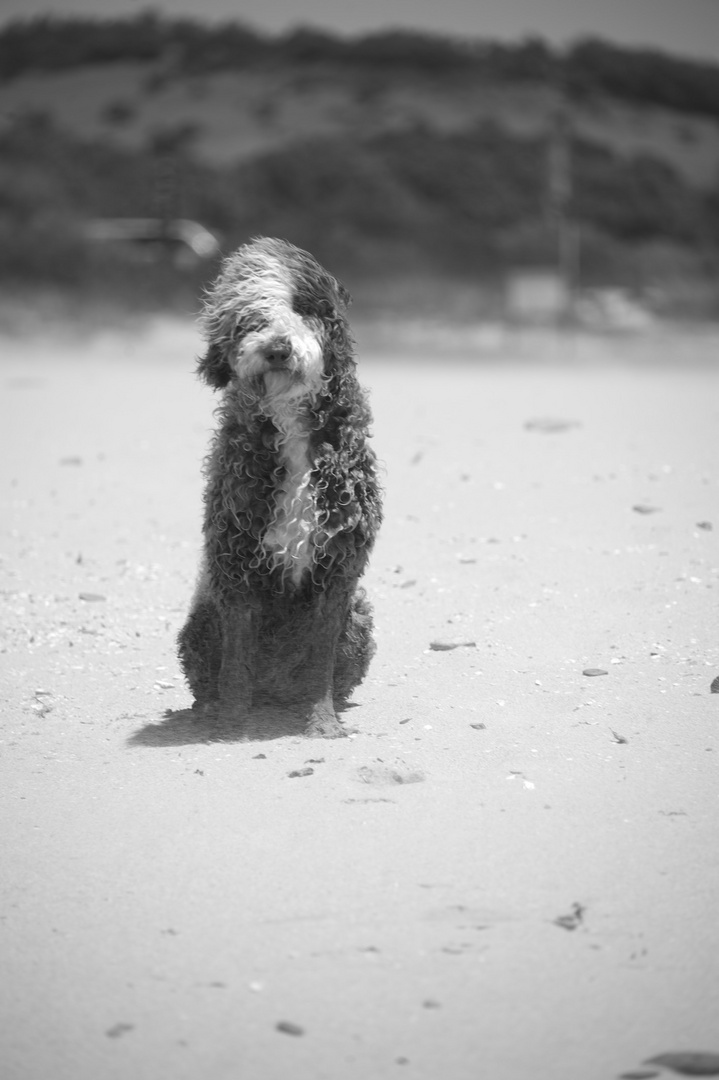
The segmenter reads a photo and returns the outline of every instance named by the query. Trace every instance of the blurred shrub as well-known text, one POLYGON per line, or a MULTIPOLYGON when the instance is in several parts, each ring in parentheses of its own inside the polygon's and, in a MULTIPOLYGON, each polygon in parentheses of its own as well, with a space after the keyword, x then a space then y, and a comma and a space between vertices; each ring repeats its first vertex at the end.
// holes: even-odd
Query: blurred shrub
POLYGON ((670 165, 647 155, 628 157, 616 155, 599 144, 580 139, 575 145, 574 162, 574 212, 577 217, 614 237, 630 241, 646 241, 660 236, 691 244, 706 242, 710 244, 719 243, 719 232, 711 218, 709 197, 688 185, 670 165))
POLYGON ((543 40, 533 37, 513 45, 393 29, 356 38, 341 38, 315 29, 301 28, 273 39, 237 21, 205 24, 193 19, 165 19, 149 10, 134 17, 111 19, 43 17, 11 21, 0 32, 0 71, 6 80, 29 70, 56 70, 80 65, 125 61, 162 61, 166 76, 172 73, 195 73, 271 64, 300 65, 335 64, 351 65, 355 71, 412 69, 420 73, 453 76, 464 73, 474 81, 528 81, 556 84, 564 81, 572 94, 586 96, 607 95, 627 101, 649 103, 682 112, 719 117, 719 65, 676 58, 656 50, 623 48, 594 38, 578 42, 565 54, 552 50, 543 40))
POLYGON ((120 100, 107 103, 100 116, 105 123, 115 126, 123 126, 129 123, 136 116, 137 110, 131 103, 120 100))
MULTIPOLYGON (((408 265, 431 266, 446 273, 490 274, 515 263, 535 264, 551 257, 553 239, 546 212, 547 141, 514 137, 489 123, 472 131, 444 134, 423 128, 373 136, 360 142, 337 138, 315 140, 267 154, 236 171, 238 232, 256 231, 282 234, 357 273, 370 273, 379 248, 403 253, 408 265)), ((573 146, 575 181, 571 214, 595 235, 603 235, 621 246, 662 238, 719 249, 719 201, 692 189, 668 165, 647 157, 623 158, 596 144, 578 139, 573 146)))
POLYGON ((622 48, 597 39, 587 39, 576 44, 570 49, 563 67, 568 86, 574 93, 606 94, 626 101, 647 103, 683 112, 719 117, 719 65, 674 57, 657 50, 622 48))
MULTIPOLYGON (((84 142, 58 130, 41 114, 22 117, 0 134, 0 280, 6 284, 53 282, 64 288, 102 290, 135 303, 171 304, 212 275, 212 266, 180 267, 165 259, 140 265, 115 250, 87 244, 82 225, 90 218, 171 216, 195 219, 223 238, 226 251, 257 234, 280 235, 309 250, 341 276, 354 280, 423 275, 491 281, 516 265, 545 265, 555 259, 556 237, 546 202, 547 141, 514 137, 491 123, 463 132, 441 133, 424 127, 352 140, 338 136, 297 143, 231 168, 209 168, 191 156, 193 130, 167 129, 148 151, 132 151, 104 141, 84 142)), ((707 269, 719 259, 719 197, 692 190, 669 166, 647 157, 623 158, 594 143, 574 142, 575 187, 571 211, 583 235, 581 271, 586 280, 631 281, 638 272, 637 250, 662 241, 700 253, 707 269)))

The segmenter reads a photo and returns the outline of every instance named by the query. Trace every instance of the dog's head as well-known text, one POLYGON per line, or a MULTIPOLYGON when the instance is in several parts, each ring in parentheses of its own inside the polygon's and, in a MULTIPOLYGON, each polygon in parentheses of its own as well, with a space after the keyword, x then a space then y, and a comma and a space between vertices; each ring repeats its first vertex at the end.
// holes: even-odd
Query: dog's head
POLYGON ((233 380, 243 387, 262 385, 264 394, 289 398, 311 398, 317 396, 332 373, 328 368, 335 357, 345 361, 351 353, 345 312, 350 300, 349 294, 310 254, 280 239, 259 238, 244 246, 225 260, 218 278, 208 293, 201 321, 208 343, 207 353, 200 361, 198 371, 212 387, 224 388, 233 380))

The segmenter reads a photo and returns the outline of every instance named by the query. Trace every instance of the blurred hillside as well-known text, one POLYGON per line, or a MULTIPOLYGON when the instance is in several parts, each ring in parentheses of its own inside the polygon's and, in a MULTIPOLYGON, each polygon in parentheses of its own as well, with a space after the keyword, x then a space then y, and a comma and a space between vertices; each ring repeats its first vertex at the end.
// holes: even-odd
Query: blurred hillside
POLYGON ((0 279, 9 290, 40 286, 123 297, 131 304, 193 303, 200 284, 216 270, 213 262, 147 257, 141 264, 125 250, 89 241, 86 223, 99 218, 190 218, 218 234, 225 250, 258 233, 279 234, 311 250, 359 292, 379 296, 391 282, 434 281, 495 284, 514 268, 552 264, 557 247, 548 180, 549 137, 559 107, 568 120, 573 184, 568 210, 581 232, 579 283, 623 285, 660 293, 673 302, 708 312, 719 304, 719 67, 587 41, 560 55, 538 40, 510 46, 397 32, 346 40, 306 30, 271 39, 237 23, 211 27, 190 21, 166 21, 148 14, 120 21, 36 20, 10 24, 0 34, 0 279))

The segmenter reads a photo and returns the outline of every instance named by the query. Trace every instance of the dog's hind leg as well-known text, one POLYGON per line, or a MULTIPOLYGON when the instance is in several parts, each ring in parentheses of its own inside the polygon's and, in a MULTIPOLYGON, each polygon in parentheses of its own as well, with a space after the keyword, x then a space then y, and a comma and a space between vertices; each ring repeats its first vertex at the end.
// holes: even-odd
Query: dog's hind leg
POLYGON ((338 644, 334 670, 334 699, 337 707, 344 705, 354 689, 366 676, 370 662, 376 650, 373 634, 372 608, 366 596, 365 590, 360 587, 355 592, 338 644))
POLYGON ((222 640, 219 613, 214 603, 207 597, 199 596, 193 604, 186 622, 178 636, 178 654, 181 666, 195 701, 193 707, 202 710, 217 699, 222 640))

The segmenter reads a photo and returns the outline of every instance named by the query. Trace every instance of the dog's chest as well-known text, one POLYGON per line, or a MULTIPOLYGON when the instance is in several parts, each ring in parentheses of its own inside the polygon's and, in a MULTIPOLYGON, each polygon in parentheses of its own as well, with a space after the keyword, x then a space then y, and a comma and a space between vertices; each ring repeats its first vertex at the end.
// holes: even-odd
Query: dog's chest
POLYGON ((273 517, 262 543, 274 566, 286 574, 298 586, 307 568, 312 567, 314 540, 317 527, 317 501, 309 450, 309 436, 301 432, 294 432, 287 435, 280 446, 279 460, 285 471, 274 495, 273 517))

